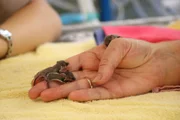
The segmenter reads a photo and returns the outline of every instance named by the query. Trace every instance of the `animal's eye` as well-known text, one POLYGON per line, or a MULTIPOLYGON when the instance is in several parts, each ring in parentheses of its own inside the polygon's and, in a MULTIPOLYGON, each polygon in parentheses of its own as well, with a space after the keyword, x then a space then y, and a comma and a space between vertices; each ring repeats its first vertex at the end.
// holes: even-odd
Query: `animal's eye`
POLYGON ((64 83, 65 78, 61 78, 61 82, 62 80, 64 83))

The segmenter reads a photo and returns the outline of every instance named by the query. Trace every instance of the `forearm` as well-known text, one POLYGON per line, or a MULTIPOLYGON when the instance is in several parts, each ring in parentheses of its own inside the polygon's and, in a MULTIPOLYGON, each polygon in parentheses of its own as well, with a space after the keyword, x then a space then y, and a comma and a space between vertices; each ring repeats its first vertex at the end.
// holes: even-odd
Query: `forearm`
POLYGON ((171 48, 172 53, 172 57, 174 57, 176 65, 175 63, 175 66, 174 64, 170 67, 175 68, 173 70, 169 72, 169 76, 173 78, 174 78, 174 82, 176 85, 176 83, 180 85, 180 40, 176 40, 178 41, 174 41, 170 44, 169 45, 170 50, 171 48))
POLYGON ((1 38, 0 39, 0 59, 2 55, 2 57, 5 56, 6 53, 8 49, 8 45, 7 45, 6 41, 1 38))
MULTIPOLYGON (((54 10, 43 0, 34 0, 29 4, 22 9, 18 11, 5 22, 0 26, 0 28, 6 29, 10 31, 12 34, 13 44, 12 55, 15 55, 27 52, 33 50, 39 45, 45 42, 54 40, 59 36, 61 29, 61 25, 60 20, 58 16, 54 10)), ((0 37, 0 43, 3 48, 1 46, 0 51, 0 58, 6 53, 7 47, 6 49, 7 45, 0 37)))
POLYGON ((161 55, 161 59, 165 60, 164 61, 165 64, 166 62, 166 67, 164 68, 166 71, 165 85, 173 85, 180 84, 180 40, 176 40, 176 41, 165 42, 159 43, 158 48, 159 46, 159 53, 157 54, 161 54, 159 56, 161 55))

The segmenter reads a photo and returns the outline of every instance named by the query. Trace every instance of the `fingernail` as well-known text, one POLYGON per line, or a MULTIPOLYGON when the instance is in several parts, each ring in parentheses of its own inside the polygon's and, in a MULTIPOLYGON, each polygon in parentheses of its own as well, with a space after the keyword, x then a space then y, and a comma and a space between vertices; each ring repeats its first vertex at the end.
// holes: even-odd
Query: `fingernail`
POLYGON ((98 74, 92 82, 93 83, 95 83, 101 80, 102 76, 101 74, 98 74))

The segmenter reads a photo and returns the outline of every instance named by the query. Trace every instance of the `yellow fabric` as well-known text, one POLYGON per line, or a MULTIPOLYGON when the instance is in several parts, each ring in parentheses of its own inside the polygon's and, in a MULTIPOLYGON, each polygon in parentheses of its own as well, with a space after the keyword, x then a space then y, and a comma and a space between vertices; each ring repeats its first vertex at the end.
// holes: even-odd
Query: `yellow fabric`
POLYGON ((0 120, 176 120, 180 118, 180 92, 172 92, 152 93, 124 98, 119 99, 107 100, 102 100, 86 102, 75 102, 70 100, 64 99, 46 103, 40 100, 33 101, 29 99, 27 93, 31 86, 30 83, 33 78, 34 74, 40 70, 49 66, 55 64, 56 61, 64 59, 88 49, 92 48, 96 44, 91 40, 84 43, 49 43, 42 45, 38 48, 36 52, 32 52, 0 61, 0 120))
POLYGON ((174 21, 167 26, 170 28, 171 28, 175 29, 180 30, 180 20, 176 20, 178 21, 174 21))

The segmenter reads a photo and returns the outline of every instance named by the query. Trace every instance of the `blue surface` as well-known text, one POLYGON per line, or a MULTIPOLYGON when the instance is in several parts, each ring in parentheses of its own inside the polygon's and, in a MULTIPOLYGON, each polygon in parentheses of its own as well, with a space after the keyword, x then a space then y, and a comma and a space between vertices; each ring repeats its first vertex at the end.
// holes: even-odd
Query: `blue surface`
POLYGON ((111 0, 100 0, 100 20, 103 21, 109 21, 113 19, 112 10, 111 0))
POLYGON ((61 14, 60 16, 61 20, 64 25, 77 23, 81 23, 86 21, 90 21, 94 20, 98 18, 98 14, 96 13, 81 14, 79 13, 67 13, 65 14, 61 14))
POLYGON ((103 43, 105 36, 105 34, 102 28, 100 28, 94 31, 94 37, 97 45, 99 45, 103 43))

